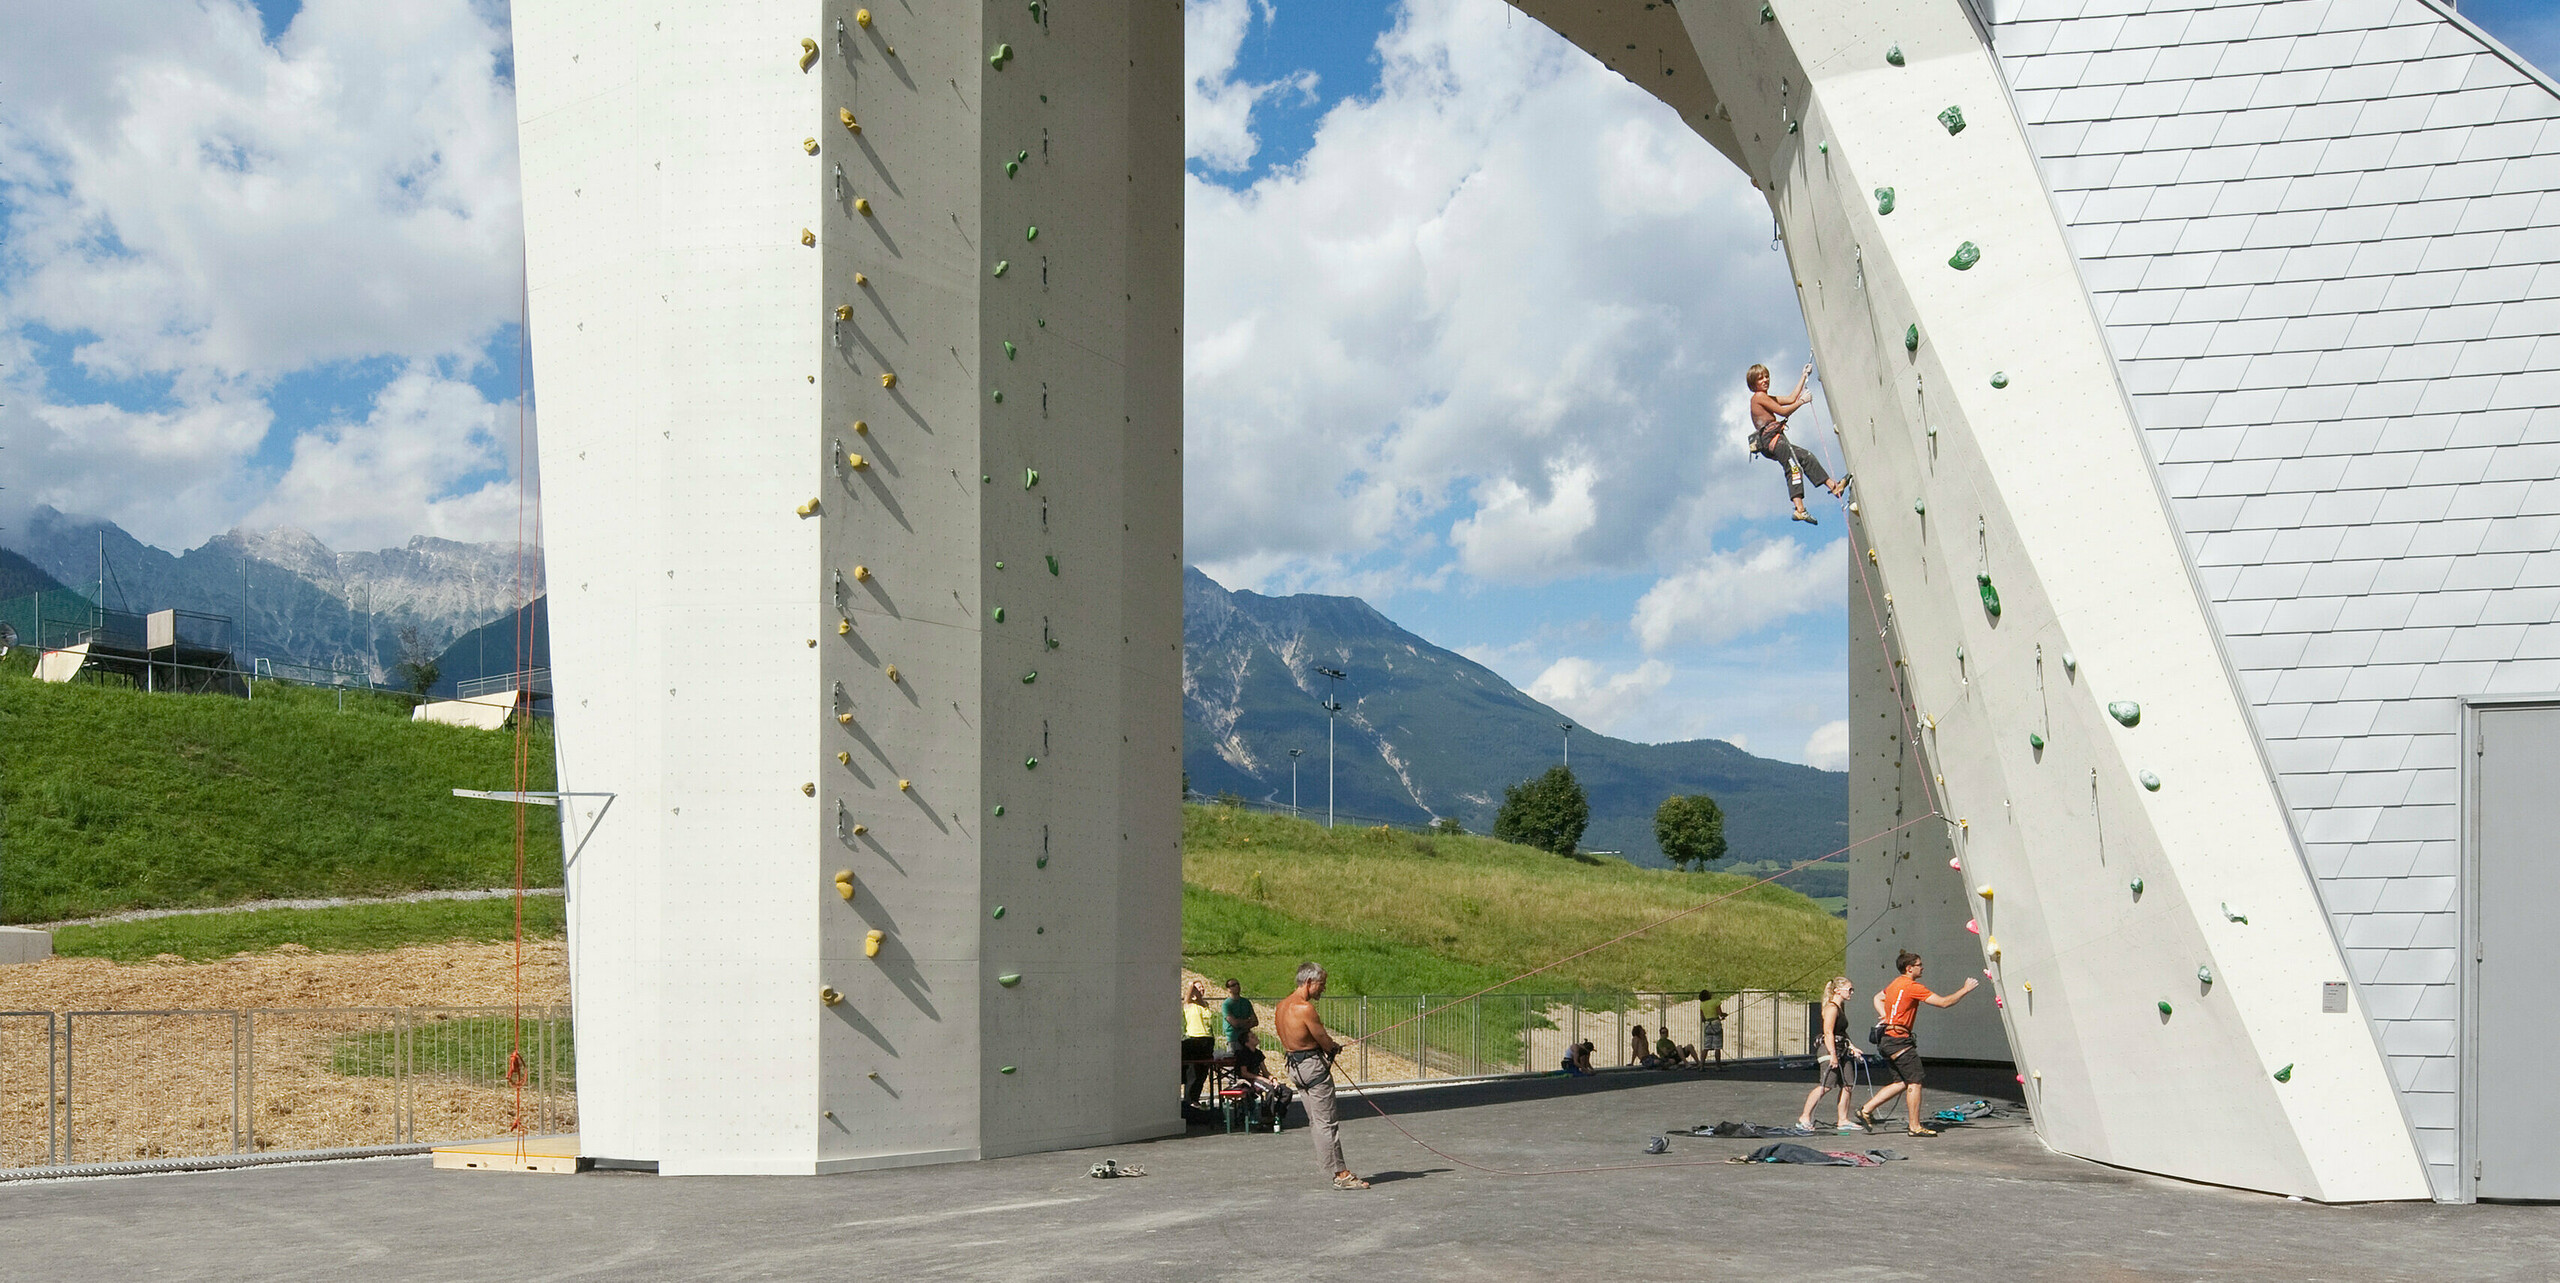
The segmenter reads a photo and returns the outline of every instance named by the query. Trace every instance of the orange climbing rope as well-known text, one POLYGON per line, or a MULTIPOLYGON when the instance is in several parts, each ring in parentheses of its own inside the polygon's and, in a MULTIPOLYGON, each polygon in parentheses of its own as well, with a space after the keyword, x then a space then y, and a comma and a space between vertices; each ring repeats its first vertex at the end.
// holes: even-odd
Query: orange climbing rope
POLYGON ((539 513, 531 511, 528 392, 529 281, 520 290, 518 362, 518 504, 515 561, 516 588, 514 684, 523 706, 517 711, 512 757, 514 804, 514 872, 510 1047, 506 1074, 512 1090, 510 1129, 521 1162, 528 1134, 524 1109, 525 1068, 522 1034, 525 889, 526 885, 529 771, 532 738, 531 651, 531 590, 526 538, 529 514, 538 547, 539 513))

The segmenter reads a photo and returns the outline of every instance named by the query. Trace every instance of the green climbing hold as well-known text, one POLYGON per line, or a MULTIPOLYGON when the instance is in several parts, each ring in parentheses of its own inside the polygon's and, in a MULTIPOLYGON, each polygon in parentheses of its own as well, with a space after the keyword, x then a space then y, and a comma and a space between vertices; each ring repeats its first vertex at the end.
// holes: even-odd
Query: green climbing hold
POLYGON ((1013 55, 1013 51, 1009 43, 999 44, 989 59, 990 66, 1000 70, 1003 66, 1013 55))
POLYGON ((1890 65, 1898 67, 1906 65, 1906 58, 1898 45, 1890 46, 1885 55, 1886 62, 1890 65))
MULTIPOLYGON (((1003 973, 996 978, 1001 986, 1009 988, 1017 986, 1023 977, 1018 973, 1003 973)), ((1001 905, 994 915, 1000 919, 1003 915, 1001 905)))
POLYGON ((1913 509, 1916 514, 1925 516, 1927 511, 1925 500, 1916 498, 1913 504, 1913 509))
POLYGON ((1002 560, 998 560, 993 563, 995 569, 1000 571, 1005 568, 1005 564, 1002 560))
POLYGON ((1963 241, 1949 259, 1949 265, 1956 270, 1963 271, 1968 270, 1979 261, 1981 254, 1979 248, 1970 241, 1963 241))
POLYGON ((2226 901, 2219 906, 2227 921, 2238 924, 2247 925, 2249 921, 2248 917, 2244 914, 2235 913, 2229 909, 2226 901))
POLYGON ((1036 225, 1026 227, 1026 241, 1036 241, 1039 231, 1036 225))
POLYGON ((1979 593, 1985 612, 1996 620, 2002 614, 2002 607, 1997 590, 1988 573, 1978 573, 1977 578, 1979 593))
POLYGON ((2214 982, 2214 977, 2209 967, 2200 965, 2197 970, 2197 978, 2200 984, 2210 987, 2214 982))
POLYGON ((1005 916, 1006 910, 1004 905, 996 905, 991 912, 991 918, 1000 920, 1005 916))
POLYGON ((1827 141, 1817 142, 1817 149, 1819 153, 1827 155, 1828 151, 1828 146, 1827 141))
POLYGON ((1028 671, 1022 679, 1023 684, 1032 684, 1036 682, 1038 675, 1036 671, 1028 671))
POLYGON ((2148 770, 2144 770, 2138 773, 2138 781, 2148 791, 2158 792, 2161 787, 2161 780, 2156 774, 2148 770))
POLYGON ((1029 12, 1036 22, 1042 20, 1043 5, 1042 0, 1030 0, 1028 7, 1029 12))
POLYGON ((1023 488, 1027 491, 1034 487, 1040 478, 1037 469, 1026 469, 1023 488))
POLYGON ((1920 342, 1920 335, 1916 323, 1908 325, 1904 339, 1906 351, 1916 352, 1920 342))
POLYGON ((1002 804, 997 804, 993 809, 993 814, 999 817, 1004 816, 1006 807, 1002 804))
POLYGON ((999 260, 993 269, 992 274, 995 277, 1002 277, 1006 272, 1009 266, 1009 260, 999 260))
MULTIPOLYGON (((1017 152, 1016 161, 1027 161, 1029 152, 1025 149, 1017 152)), ((1042 100, 1045 101, 1045 95, 1042 100)))
POLYGON ((2006 388, 2009 384, 2009 380, 2004 372, 1995 371, 1990 380, 1990 386, 1996 390, 2006 388))
POLYGON ((1773 8, 1765 3, 1760 10, 1760 21, 1765 24, 1774 21, 1775 17, 1773 8))
POLYGON ((2133 701, 2114 701, 2107 706, 2108 714, 2128 729, 2139 725, 2142 713, 2140 705, 2133 701))
POLYGON ((1950 135, 1961 133, 1967 125, 1960 107, 1952 105, 1939 113, 1937 118, 1950 135))
POLYGON ((1000 389, 991 391, 991 396, 993 401, 998 404, 1002 404, 1004 400, 1004 395, 1000 389))
POLYGON ((1017 351, 1016 346, 1010 341, 1004 341, 1002 345, 1009 360, 1015 359, 1017 351))
POLYGON ((1005 165, 1005 170, 1009 178, 1017 175, 1021 163, 1017 161, 1008 161, 1005 165))
POLYGON ((2046 739, 2040 734, 2031 732, 2028 738, 2032 750, 2041 751, 2046 747, 2046 739))
POLYGON ((1896 199, 1895 188, 1889 187, 1874 188, 1874 195, 1879 216, 1888 215, 1895 211, 1896 199))
MULTIPOLYGON (((995 607, 992 612, 992 617, 994 621, 1000 623, 1004 621, 1005 615, 1005 609, 1002 607, 995 607)), ((1001 562, 998 567, 1001 568, 1001 562)))
POLYGON ((1798 133, 1801 123, 1790 119, 1787 123, 1787 133, 1791 135, 1798 133))
POLYGON ((1049 554, 1045 556, 1048 571, 1054 576, 1059 575, 1059 561, 1056 555, 1049 554))
POLYGON ((1006 1065, 999 1068, 999 1073, 1005 1075, 1014 1075, 1017 1071, 1016 1066, 1006 1065))
POLYGON ((2075 656, 2072 652, 2066 651, 2062 654, 2061 661, 2067 674, 2076 674, 2077 661, 2075 656))
MULTIPOLYGON (((982 484, 991 484, 991 474, 982 474, 982 484)), ((1001 568, 1001 562, 998 567, 1001 568)))
POLYGON ((1044 855, 1036 859, 1035 864, 1035 868, 1045 868, 1049 861, 1048 857, 1044 855))
POLYGON ((2165 999, 2157 1002, 2157 1007, 2159 1014, 2165 1017, 2172 1015, 2173 1011, 2172 1005, 2165 999))
POLYGON ((1036 769, 1039 764, 1039 760, 1035 757, 1031 758, 1026 758, 1025 765, 1027 769, 1036 769))
POLYGON ((2143 894, 2145 885, 2143 878, 2137 877, 2132 879, 2130 885, 2131 893, 2137 898, 2143 894))
POLYGON ((2291 1062, 2273 1073, 2274 1080, 2280 1083, 2289 1083, 2293 1074, 2294 1066, 2291 1062))

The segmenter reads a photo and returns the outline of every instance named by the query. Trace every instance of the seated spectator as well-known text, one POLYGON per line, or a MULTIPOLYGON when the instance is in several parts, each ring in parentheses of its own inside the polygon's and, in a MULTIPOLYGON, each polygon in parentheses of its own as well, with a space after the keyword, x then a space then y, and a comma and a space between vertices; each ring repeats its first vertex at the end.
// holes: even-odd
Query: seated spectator
POLYGON ((1233 1077, 1236 1085, 1247 1093, 1245 1101, 1251 1116, 1276 1123, 1285 1113, 1291 1098, 1289 1086, 1269 1076, 1266 1056, 1260 1047, 1257 1032, 1247 1028, 1234 1049, 1233 1077))
POLYGON ((1569 1047, 1562 1061, 1561 1072, 1568 1076, 1592 1076, 1595 1072, 1591 1063, 1591 1056, 1596 1046, 1587 1040, 1569 1047))
POLYGON ((1694 1047, 1676 1044, 1670 1036, 1666 1027, 1662 1029, 1654 1046, 1654 1056, 1658 1068, 1673 1069, 1685 1064, 1694 1064, 1697 1060, 1697 1053, 1694 1047))
POLYGON ((1653 1044, 1648 1040, 1645 1027, 1638 1025, 1632 1027, 1631 1036, 1630 1063, 1647 1068, 1657 1067, 1658 1060, 1653 1051, 1653 1044))

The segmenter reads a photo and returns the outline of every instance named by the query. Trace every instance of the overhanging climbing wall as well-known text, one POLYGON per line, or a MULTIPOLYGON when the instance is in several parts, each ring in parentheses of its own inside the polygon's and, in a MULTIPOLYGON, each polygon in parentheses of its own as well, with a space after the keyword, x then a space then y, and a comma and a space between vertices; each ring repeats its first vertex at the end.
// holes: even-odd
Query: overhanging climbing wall
POLYGON ((1895 940, 1917 940, 1940 989, 1987 972, 1989 989, 1923 1021, 1925 1046, 1982 1055, 1996 1027, 2023 1075, 2041 1135, 2064 1152, 2195 1179, 2334 1200, 2428 1197, 2427 1169, 2375 1028, 2356 989, 2260 737, 2249 690, 2227 662, 2212 596, 2195 575, 2082 272, 1983 28, 1962 0, 1694 0, 1678 5, 1531 2, 1523 6, 1668 101, 1770 194, 1858 493, 1853 616, 1871 629, 1855 649, 1857 837, 1924 821, 1862 848, 1853 867, 1852 921, 1878 920, 1852 964, 1870 993, 1895 940), (1706 91, 1665 89, 1696 73, 1706 91))
POLYGON ((563 787, 616 795, 568 875, 584 1152, 677 1173, 817 1173, 1099 1143, 1176 1131, 1171 1015, 1179 930, 1180 13, 1176 6, 878 8, 803 0, 526 0, 515 11, 534 352, 543 378, 542 452, 563 787))

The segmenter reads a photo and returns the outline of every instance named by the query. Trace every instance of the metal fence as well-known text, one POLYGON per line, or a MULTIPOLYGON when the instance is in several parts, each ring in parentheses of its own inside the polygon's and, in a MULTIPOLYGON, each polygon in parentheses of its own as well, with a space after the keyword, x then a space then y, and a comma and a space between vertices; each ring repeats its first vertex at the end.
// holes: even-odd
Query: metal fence
POLYGON ((529 1133, 560 1132, 575 1128, 574 1044, 565 1007, 525 1011, 519 1057, 512 1010, 494 1007, 30 1012, 0 1012, 0 1168, 447 1141, 506 1134, 519 1117, 529 1133))
MULTIPOLYGON (((1631 1042, 1635 1028, 1644 1027, 1649 1046, 1666 1028, 1676 1045, 1698 1048, 1705 1041, 1701 1005, 1694 994, 1494 994, 1464 999, 1449 995, 1329 996, 1319 1001, 1319 1015, 1345 1047, 1340 1063, 1356 1080, 1384 1084, 1558 1070, 1569 1049, 1585 1039, 1593 1043, 1592 1064, 1601 1069, 1638 1063, 1631 1042)), ((1815 1011, 1808 1001, 1781 992, 1753 990, 1719 996, 1724 1060, 1811 1057, 1815 1011)), ((1275 1003, 1257 999, 1265 1046, 1277 1046, 1269 1015, 1275 1003)))

